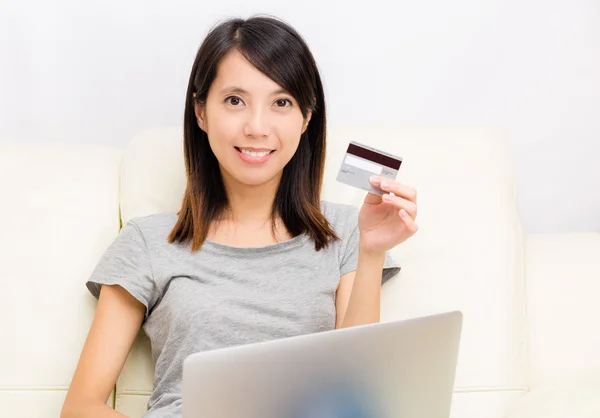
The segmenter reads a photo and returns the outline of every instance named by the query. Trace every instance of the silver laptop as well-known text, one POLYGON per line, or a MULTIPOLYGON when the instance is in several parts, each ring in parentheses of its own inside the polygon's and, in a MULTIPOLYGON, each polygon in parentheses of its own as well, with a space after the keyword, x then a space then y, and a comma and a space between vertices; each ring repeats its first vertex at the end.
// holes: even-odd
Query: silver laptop
POLYGON ((462 323, 462 315, 459 311, 440 314, 400 321, 373 324, 193 354, 185 360, 183 368, 183 418, 449 418, 462 323))

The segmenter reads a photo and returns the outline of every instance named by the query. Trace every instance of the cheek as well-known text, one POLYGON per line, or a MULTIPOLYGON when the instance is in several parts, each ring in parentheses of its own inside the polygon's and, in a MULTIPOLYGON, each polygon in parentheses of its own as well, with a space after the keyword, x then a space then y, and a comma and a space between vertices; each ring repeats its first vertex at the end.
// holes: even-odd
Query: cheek
POLYGON ((293 155, 299 144, 300 138, 302 132, 303 120, 301 116, 300 117, 288 118, 283 123, 278 126, 278 136, 282 144, 283 148, 285 148, 287 154, 293 155))
POLYGON ((239 121, 220 111, 214 110, 208 118, 208 132, 207 132, 211 146, 216 155, 219 150, 230 147, 233 142, 239 135, 240 130, 242 126, 239 121))

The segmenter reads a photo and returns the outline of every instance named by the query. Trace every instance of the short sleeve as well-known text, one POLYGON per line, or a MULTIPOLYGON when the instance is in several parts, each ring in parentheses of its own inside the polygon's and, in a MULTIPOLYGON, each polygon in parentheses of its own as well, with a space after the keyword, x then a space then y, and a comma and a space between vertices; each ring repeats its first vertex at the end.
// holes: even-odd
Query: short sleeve
MULTIPOLYGON (((360 235, 358 226, 355 226, 348 238, 343 244, 342 250, 343 254, 340 266, 340 276, 356 270, 357 269, 358 261, 359 241, 360 235)), ((400 264, 395 260, 392 257, 389 252, 386 252, 382 276, 382 285, 393 277, 397 275, 401 268, 400 264)))
POLYGON ((134 221, 129 221, 117 237, 104 253, 86 284, 92 295, 99 299, 101 285, 118 285, 122 287, 146 307, 146 318, 156 299, 157 290, 153 277, 151 264, 147 246, 141 231, 134 221))

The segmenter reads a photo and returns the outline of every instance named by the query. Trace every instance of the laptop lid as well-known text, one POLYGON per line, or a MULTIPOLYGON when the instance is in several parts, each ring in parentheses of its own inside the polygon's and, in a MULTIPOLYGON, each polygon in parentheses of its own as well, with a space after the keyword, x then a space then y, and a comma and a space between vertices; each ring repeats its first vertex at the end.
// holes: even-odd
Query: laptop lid
POLYGON ((183 418, 385 418, 412 417, 449 418, 462 323, 462 314, 458 311, 399 321, 373 324, 192 354, 183 363, 183 418))

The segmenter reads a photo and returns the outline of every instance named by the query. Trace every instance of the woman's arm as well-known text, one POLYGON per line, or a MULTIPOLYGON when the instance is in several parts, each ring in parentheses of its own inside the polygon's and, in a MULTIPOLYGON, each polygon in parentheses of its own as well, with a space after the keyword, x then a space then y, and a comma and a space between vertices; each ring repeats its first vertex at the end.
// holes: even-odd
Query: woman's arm
POLYGON ((380 318, 380 306, 381 284, 385 253, 379 254, 369 254, 359 248, 359 253, 357 270, 346 274, 341 277, 336 296, 336 328, 343 328, 372 323, 379 322, 380 318))
POLYGON ((414 222, 417 212, 417 193, 414 188, 404 185, 394 180, 373 176, 370 180, 373 185, 381 188, 385 192, 382 197, 368 192, 359 213, 358 222, 360 237, 358 248, 358 265, 354 278, 350 272, 341 278, 336 299, 336 328, 348 327, 376 322, 380 321, 380 303, 381 283, 386 251, 390 250, 405 241, 417 232, 419 226, 414 222))
POLYGON ((105 404, 121 371, 142 323, 145 312, 145 306, 120 286, 112 286, 104 285, 101 289, 97 310, 66 398, 61 414, 61 418, 122 418, 125 417, 105 404))

